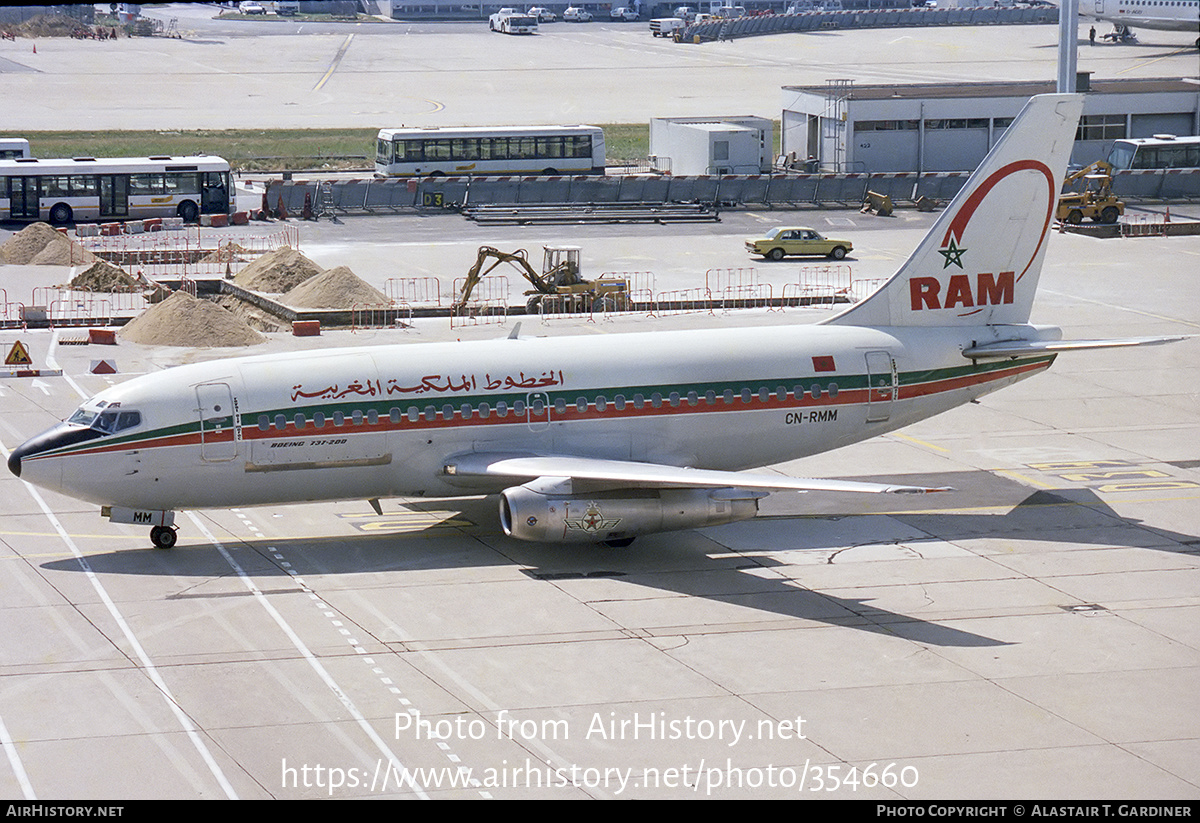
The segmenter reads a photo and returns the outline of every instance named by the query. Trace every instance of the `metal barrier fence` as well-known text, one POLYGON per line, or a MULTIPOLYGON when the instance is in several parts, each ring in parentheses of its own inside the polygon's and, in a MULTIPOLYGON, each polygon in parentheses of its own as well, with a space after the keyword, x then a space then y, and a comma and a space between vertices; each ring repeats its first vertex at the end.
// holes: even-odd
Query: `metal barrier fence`
POLYGON ((650 315, 659 317, 682 314, 701 313, 713 314, 709 292, 704 288, 695 288, 664 291, 656 295, 651 308, 650 315))
POLYGON ((595 299, 591 294, 564 294, 562 295, 542 295, 536 302, 537 312, 542 323, 547 324, 554 321, 579 320, 590 323, 600 320, 611 320, 611 315, 618 309, 614 301, 606 298, 595 299))
MULTIPOLYGON (((503 277, 487 277, 479 280, 473 288, 469 303, 474 304, 484 304, 497 303, 507 306, 511 290, 509 281, 503 277)), ((461 277, 453 279, 453 290, 454 300, 457 302, 462 294, 467 278, 461 277)))
POLYGON ((692 43, 783 33, 833 29, 970 25, 1057 24, 1058 8, 1015 8, 973 7, 969 8, 943 8, 881 9, 801 12, 794 14, 776 14, 712 21, 689 26, 677 33, 676 41, 692 43))
POLYGON ((113 316, 111 304, 107 297, 100 297, 90 294, 86 296, 69 297, 52 300, 47 303, 46 317, 51 327, 67 325, 95 325, 104 326, 109 325, 113 316))
POLYGON ((103 304, 102 316, 109 317, 114 315, 128 317, 132 317, 144 310, 148 305, 147 295, 141 291, 123 292, 96 292, 54 287, 35 287, 32 291, 32 305, 55 307, 60 316, 81 316, 88 306, 103 304))
POLYGON ((450 328, 455 328, 472 326, 495 325, 503 325, 507 317, 507 304, 499 303, 472 303, 470 304, 452 306, 450 317, 450 328))
POLYGON ((619 272, 612 271, 601 273, 598 279, 601 283, 610 282, 627 282, 627 299, 629 303, 640 304, 652 302, 654 293, 655 277, 654 273, 649 271, 631 271, 619 272))
POLYGON ((384 282, 384 293, 392 302, 414 305, 438 307, 442 305, 440 282, 437 277, 416 277, 412 278, 390 278, 384 282))
MULTIPOLYGON (((473 203, 493 205, 570 204, 578 208, 640 204, 710 204, 715 207, 755 206, 781 208, 861 203, 868 190, 889 196, 895 201, 909 201, 921 196, 943 200, 952 197, 970 175, 966 172, 914 174, 795 174, 791 173, 711 176, 664 176, 654 175, 567 177, 555 176, 398 179, 341 181, 333 189, 332 209, 338 214, 369 214, 382 212, 379 201, 388 200, 387 212, 448 208, 465 209, 473 203), (392 197, 377 196, 375 206, 364 207, 362 194, 368 190, 377 193, 390 190, 392 197)), ((271 203, 282 202, 289 214, 316 192, 317 181, 275 181, 269 184, 271 203)))
MULTIPOLYGON (((343 180, 332 187, 332 209, 338 214, 395 212, 426 209, 461 208, 476 204, 554 204, 705 203, 721 208, 739 207, 792 208, 858 205, 869 191, 888 196, 896 203, 912 202, 922 197, 944 202, 955 196, 970 175, 967 171, 924 173, 785 174, 690 176, 639 175, 619 176, 440 177, 419 179, 343 180)), ((1114 176, 1114 191, 1128 200, 1200 200, 1200 169, 1121 171, 1114 176)), ((282 202, 290 214, 302 207, 305 196, 316 196, 317 181, 274 181, 269 184, 269 202, 282 202)))
POLYGON ((357 303, 352 306, 350 312, 350 329, 352 333, 361 330, 400 327, 406 329, 411 328, 413 313, 413 307, 406 302, 394 300, 388 303, 380 304, 371 304, 357 303))
POLYGON ((80 225, 76 229, 76 241, 80 246, 98 257, 132 272, 138 272, 152 278, 163 277, 220 278, 235 274, 243 267, 261 255, 286 247, 299 248, 299 227, 290 225, 279 225, 258 233, 243 231, 234 232, 196 226, 164 226, 160 231, 104 234, 94 232, 95 226, 80 225))
POLYGON ((7 328, 23 324, 24 312, 24 304, 17 301, 10 302, 8 299, 7 290, 0 288, 0 320, 0 324, 7 328))

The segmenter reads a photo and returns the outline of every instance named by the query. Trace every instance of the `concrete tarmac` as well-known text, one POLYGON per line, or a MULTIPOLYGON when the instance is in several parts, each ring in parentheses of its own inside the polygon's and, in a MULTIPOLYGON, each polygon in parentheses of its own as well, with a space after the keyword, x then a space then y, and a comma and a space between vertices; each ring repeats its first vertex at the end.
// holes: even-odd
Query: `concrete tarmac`
MULTIPOLYGON (((6 130, 181 129, 428 126, 565 123, 647 123, 651 117, 748 114, 778 118, 784 85, 821 85, 831 79, 851 79, 861 83, 965 82, 1049 80, 1056 78, 1056 25, 861 30, 778 35, 699 45, 679 44, 651 36, 645 23, 546 24, 531 38, 488 32, 486 22, 445 24, 371 23, 314 26, 281 21, 211 21, 212 6, 147 8, 160 17, 178 17, 183 39, 148 38, 98 42, 63 39, 0 41, 0 95, 6 130)), ((1194 32, 1141 32, 1141 44, 1086 46, 1086 24, 1077 66, 1098 78, 1197 77, 1194 32)))
MULTIPOLYGON (((1047 373, 916 426, 845 449, 773 468, 791 474, 953 486, 954 492, 917 499, 775 493, 754 521, 641 538, 626 550, 528 545, 502 536, 494 499, 385 501, 380 516, 364 501, 181 513, 179 546, 152 550, 145 528, 108 524, 93 507, 0 476, 0 796, 31 800, 170 798, 828 798, 884 800, 1086 799, 1196 801, 1200 784, 1200 411, 1200 338, 1168 346, 1063 354, 1047 373)), ((752 267, 764 283, 792 281, 801 262, 771 264, 746 258, 741 239, 775 223, 807 224, 852 238, 855 276, 884 277, 915 247, 932 218, 905 212, 892 220, 839 212, 746 212, 703 226, 478 227, 458 217, 368 217, 301 225, 301 250, 326 266, 345 264, 377 286, 393 276, 438 276, 447 295, 482 243, 508 248, 564 241, 583 246, 585 272, 653 270, 659 290, 701 287, 708 269, 752 267)), ((1200 300, 1194 283, 1200 237, 1109 240, 1053 235, 1033 321, 1059 325, 1070 338, 1200 333, 1200 300)), ((63 345, 52 331, 3 331, 0 349, 21 340, 39 366, 61 366, 63 377, 0 378, 0 455, 64 417, 84 398, 133 375, 242 351, 63 345), (114 357, 118 374, 91 374, 92 360, 114 357)), ((522 334, 611 334, 631 330, 815 322, 828 312, 748 310, 587 322, 522 322, 522 334)), ((81 108, 99 120, 124 107, 129 123, 195 128, 216 114, 206 83, 182 83, 170 107, 156 79, 121 107, 94 101, 81 108)), ((276 335, 252 351, 507 336, 514 323, 460 329, 437 319, 400 331, 330 332, 315 340, 276 335)), ((317 121, 336 105, 252 103, 241 77, 229 79, 228 124, 317 121)), ((992 29, 889 32, 892 37, 996 38, 992 29)), ((8 300, 26 299, 27 279, 0 270, 8 300)), ((777 47, 767 38, 722 45, 750 56, 777 47)), ((37 44, 66 54, 106 44, 37 44)), ((57 75, 42 78, 48 99, 66 89, 57 75)), ((37 103, 38 122, 64 122, 37 103)), ((257 83, 296 82, 256 71, 257 83)), ((184 46, 145 41, 164 55, 184 46)), ((315 84, 329 54, 307 76, 315 84)))

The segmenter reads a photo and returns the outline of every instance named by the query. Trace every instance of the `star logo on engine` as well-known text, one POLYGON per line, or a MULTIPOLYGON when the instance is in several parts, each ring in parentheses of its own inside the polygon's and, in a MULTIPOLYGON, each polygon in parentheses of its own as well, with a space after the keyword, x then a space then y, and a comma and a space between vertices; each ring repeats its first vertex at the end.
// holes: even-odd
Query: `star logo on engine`
POLYGON ((620 518, 605 519, 596 503, 589 503, 583 516, 574 520, 568 519, 564 521, 568 530, 578 530, 593 533, 608 531, 614 528, 621 522, 620 518))
POLYGON ((967 249, 958 247, 953 236, 951 236, 947 247, 938 250, 938 253, 943 255, 945 259, 943 268, 947 268, 952 263, 962 269, 963 267, 961 259, 967 249))

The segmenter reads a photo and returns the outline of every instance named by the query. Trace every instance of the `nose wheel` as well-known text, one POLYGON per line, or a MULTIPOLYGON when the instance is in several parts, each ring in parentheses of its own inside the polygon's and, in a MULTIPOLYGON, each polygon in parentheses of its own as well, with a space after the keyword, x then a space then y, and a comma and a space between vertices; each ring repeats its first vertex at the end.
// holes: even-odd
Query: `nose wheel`
POLYGON ((169 549, 175 547, 177 540, 177 533, 175 529, 171 527, 161 526, 156 526, 151 529, 150 536, 152 542, 155 547, 161 549, 169 549))

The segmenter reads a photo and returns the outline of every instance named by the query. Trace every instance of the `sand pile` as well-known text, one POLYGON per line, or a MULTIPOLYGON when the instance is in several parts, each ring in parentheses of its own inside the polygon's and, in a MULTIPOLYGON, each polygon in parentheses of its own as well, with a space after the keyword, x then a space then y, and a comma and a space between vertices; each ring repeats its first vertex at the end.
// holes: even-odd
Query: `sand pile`
POLYGON ((282 302, 290 306, 308 308, 340 308, 349 309, 356 305, 385 305, 390 302, 386 296, 359 278, 347 266, 338 266, 314 277, 300 284, 283 295, 282 302))
POLYGON ((81 34, 91 31, 88 27, 74 19, 60 14, 38 14, 15 26, 10 24, 4 27, 6 31, 24 37, 64 37, 81 34))
POLYGON ((227 347, 256 345, 266 339, 230 312, 211 302, 195 298, 180 290, 166 300, 148 309, 125 326, 119 333, 122 338, 138 344, 189 347, 227 347))
POLYGON ((87 265, 95 262, 96 257, 64 234, 55 230, 47 224, 38 222, 31 224, 9 238, 0 248, 0 263, 23 265, 87 265))
POLYGON ((104 260, 98 260, 92 266, 76 275, 70 282, 69 288, 81 291, 104 292, 128 292, 141 291, 143 287, 138 281, 119 267, 104 260))
POLYGON ((250 253, 250 250, 233 241, 229 241, 223 244, 219 244, 217 249, 202 257, 199 262, 244 262, 250 253))
POLYGON ((239 286, 257 291, 277 294, 287 292, 306 280, 321 273, 324 269, 297 251, 285 245, 276 250, 263 255, 240 271, 233 281, 239 286))

